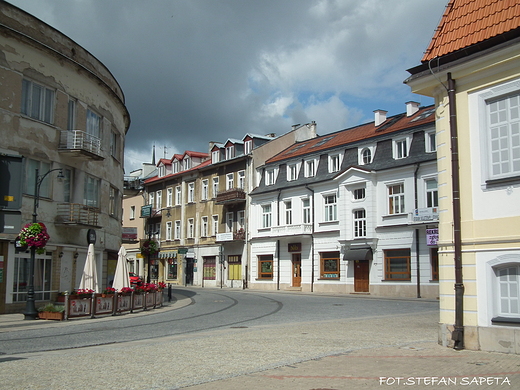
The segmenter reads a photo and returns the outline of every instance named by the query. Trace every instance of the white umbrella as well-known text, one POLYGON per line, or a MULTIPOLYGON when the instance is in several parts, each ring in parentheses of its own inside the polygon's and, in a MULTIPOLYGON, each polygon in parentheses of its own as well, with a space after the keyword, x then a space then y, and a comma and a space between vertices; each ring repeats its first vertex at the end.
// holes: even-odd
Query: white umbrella
POLYGON ((130 287, 130 281, 128 269, 127 264, 127 253, 125 248, 122 245, 118 253, 118 261, 116 267, 115 274, 113 282, 112 287, 118 291, 125 287, 130 287))
POLYGON ((99 288, 97 278, 96 264, 95 257, 94 244, 89 244, 85 265, 79 287, 81 289, 90 289, 95 291, 93 292, 99 293, 99 288))

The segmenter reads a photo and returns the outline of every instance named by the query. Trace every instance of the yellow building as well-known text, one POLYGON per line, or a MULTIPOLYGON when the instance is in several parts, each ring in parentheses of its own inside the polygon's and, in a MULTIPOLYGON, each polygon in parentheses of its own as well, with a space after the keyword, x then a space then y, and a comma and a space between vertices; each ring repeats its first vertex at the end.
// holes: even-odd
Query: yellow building
POLYGON ((439 343, 456 348, 520 353, 520 226, 520 17, 520 4, 515 0, 469 2, 461 0, 451 0, 424 56, 421 65, 409 70, 411 76, 405 81, 413 92, 436 98, 436 118, 440 219, 439 229, 440 317, 439 343))

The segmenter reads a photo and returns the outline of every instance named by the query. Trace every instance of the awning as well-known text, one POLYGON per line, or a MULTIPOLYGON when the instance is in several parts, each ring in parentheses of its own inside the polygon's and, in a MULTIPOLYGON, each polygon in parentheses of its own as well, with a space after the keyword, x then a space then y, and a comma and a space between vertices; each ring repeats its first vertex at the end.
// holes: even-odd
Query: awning
POLYGON ((373 258, 372 250, 369 246, 364 248, 355 248, 347 249, 344 255, 344 260, 372 260, 373 258))
POLYGON ((159 253, 159 257, 165 259, 172 258, 176 258, 177 256, 177 251, 160 251, 159 253))

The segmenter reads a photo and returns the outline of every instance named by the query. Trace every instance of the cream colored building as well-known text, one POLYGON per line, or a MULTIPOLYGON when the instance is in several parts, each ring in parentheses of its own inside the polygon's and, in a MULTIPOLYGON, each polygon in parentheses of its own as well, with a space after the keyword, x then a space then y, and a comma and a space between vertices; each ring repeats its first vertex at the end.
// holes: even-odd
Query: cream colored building
POLYGON ((40 189, 36 221, 45 223, 50 236, 45 252, 36 255, 34 282, 36 303, 53 300, 58 292, 78 288, 87 252, 87 233, 90 228, 96 232, 95 254, 99 285, 105 287, 114 268, 121 243, 121 202, 123 190, 123 153, 125 137, 130 121, 122 89, 108 69, 88 51, 44 22, 5 2, 0 3, 0 139, 1 190, 0 263, 0 312, 20 312, 25 305, 28 290, 30 251, 15 249, 15 241, 22 226, 32 221, 36 190, 40 189), (60 169, 64 177, 61 181, 57 179, 60 169), (36 168, 40 180, 36 186, 36 168))
POLYGON ((436 120, 440 219, 439 230, 440 319, 439 340, 443 345, 469 349, 520 353, 520 227, 520 20, 506 15, 518 15, 518 1, 498 1, 470 2, 451 0, 420 66, 409 70, 411 75, 406 82, 414 93, 434 97, 436 104, 436 120))

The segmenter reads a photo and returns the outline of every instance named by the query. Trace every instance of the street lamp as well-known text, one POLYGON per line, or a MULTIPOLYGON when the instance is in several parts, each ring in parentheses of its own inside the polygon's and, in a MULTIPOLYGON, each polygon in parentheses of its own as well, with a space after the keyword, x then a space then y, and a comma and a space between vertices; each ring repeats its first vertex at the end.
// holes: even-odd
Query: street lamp
MULTIPOLYGON (((148 252, 147 257, 147 284, 151 283, 151 256, 150 252, 148 252)), ((154 217, 159 213, 166 209, 168 211, 166 215, 167 217, 171 217, 170 211, 170 207, 165 207, 154 211, 148 218, 147 222, 149 221, 148 220, 154 217)), ((151 224, 148 224, 148 241, 150 242, 153 233, 152 231, 151 224)))
MULTIPOLYGON (((23 312, 25 320, 34 320, 37 316, 37 312, 35 307, 34 288, 34 277, 35 259, 36 247, 31 246, 30 250, 29 277, 29 281, 25 311, 23 312)), ((51 169, 39 177, 39 169, 35 168, 35 188, 32 219, 33 224, 37 222, 37 209, 39 205, 40 187, 43 181, 47 175, 54 171, 59 171, 57 178, 64 178, 62 168, 51 169)))

